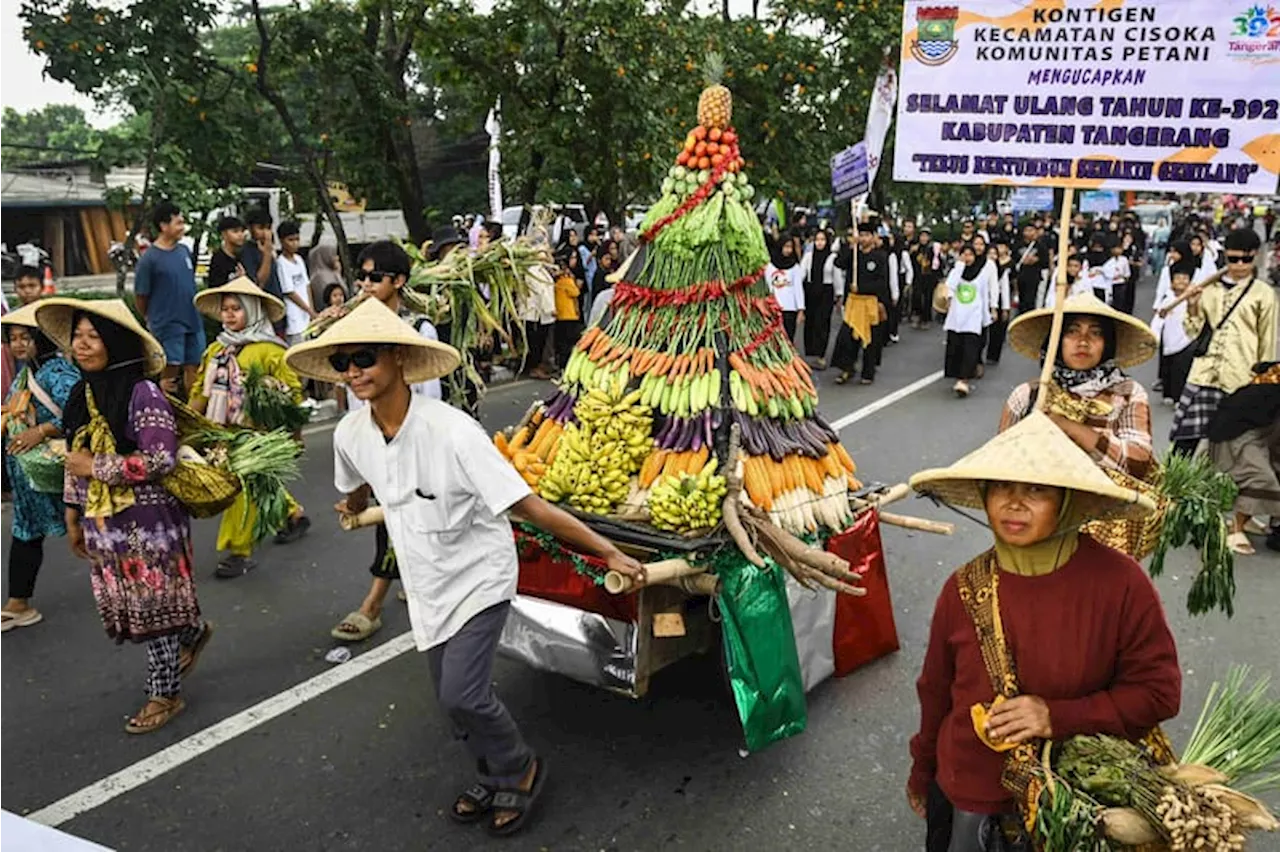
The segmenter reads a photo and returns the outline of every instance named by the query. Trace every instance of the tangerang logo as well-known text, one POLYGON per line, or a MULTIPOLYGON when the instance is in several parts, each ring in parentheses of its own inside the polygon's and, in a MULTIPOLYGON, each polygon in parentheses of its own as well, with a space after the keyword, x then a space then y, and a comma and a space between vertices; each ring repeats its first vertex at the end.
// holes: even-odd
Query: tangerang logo
POLYGON ((955 28, 959 15, 959 8, 955 6, 944 7, 921 7, 917 9, 917 39, 911 43, 911 53, 920 63, 930 66, 939 66, 950 60, 958 52, 958 41, 955 37, 955 28))

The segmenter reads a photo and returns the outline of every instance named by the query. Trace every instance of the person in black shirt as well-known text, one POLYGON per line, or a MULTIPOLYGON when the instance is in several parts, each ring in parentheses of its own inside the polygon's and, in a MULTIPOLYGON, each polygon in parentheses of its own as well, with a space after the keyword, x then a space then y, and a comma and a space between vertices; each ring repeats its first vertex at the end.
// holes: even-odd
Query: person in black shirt
POLYGON ((922 227, 915 242, 908 247, 913 270, 913 279, 910 306, 911 328, 926 329, 930 326, 933 314, 932 296, 940 278, 941 266, 938 246, 932 242, 931 230, 922 227))
POLYGON ((880 247, 881 241, 871 223, 859 223, 858 228, 858 248, 855 254, 857 277, 850 280, 847 289, 848 295, 870 295, 876 297, 879 307, 877 321, 871 327, 871 340, 865 347, 848 323, 843 323, 838 335, 831 363, 842 371, 835 383, 844 384, 852 377, 859 354, 862 350, 861 385, 872 385, 887 338, 889 313, 892 308, 892 295, 889 280, 888 253, 880 247))
POLYGON ((1019 304, 1019 314, 1036 309, 1039 291, 1046 271, 1049 267, 1050 253, 1047 241, 1038 236, 1038 228, 1032 221, 1023 226, 1023 241, 1015 250, 1015 263, 1013 276, 1016 280, 1019 304))
POLYGON ((245 270, 241 262, 241 254, 247 238, 247 230, 243 222, 236 216, 223 216, 217 225, 221 238, 221 245, 214 251, 209 264, 206 279, 206 286, 210 288, 222 286, 237 278, 245 276, 245 270))

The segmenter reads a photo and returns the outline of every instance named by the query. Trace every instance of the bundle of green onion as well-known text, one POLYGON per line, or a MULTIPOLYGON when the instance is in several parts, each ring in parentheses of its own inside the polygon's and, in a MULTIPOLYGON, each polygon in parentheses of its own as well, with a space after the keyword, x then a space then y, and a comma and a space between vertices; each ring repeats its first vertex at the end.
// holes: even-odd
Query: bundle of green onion
POLYGON ((1235 594, 1234 559, 1226 540, 1229 535, 1223 513, 1232 509, 1238 490, 1230 476, 1215 469, 1211 461, 1204 455, 1189 457, 1171 451, 1161 462, 1159 489, 1170 502, 1160 537, 1152 554, 1149 570, 1152 577, 1160 577, 1169 550, 1190 544, 1200 552, 1201 566, 1188 593, 1187 606, 1189 614, 1198 615, 1220 608, 1230 618, 1234 613, 1233 599, 1235 594))
POLYGON ((1239 791, 1256 793, 1280 790, 1280 701, 1268 695, 1270 678, 1264 675, 1246 687, 1250 674, 1249 666, 1235 665, 1229 670, 1224 684, 1213 683, 1190 740, 1182 756, 1182 762, 1208 766, 1225 774, 1230 785, 1239 791))
POLYGON ((298 402, 292 390, 278 379, 270 375, 257 363, 247 369, 243 380, 244 392, 244 412, 248 419, 256 428, 268 431, 278 429, 293 433, 298 431, 310 421, 310 411, 298 402))
POLYGON ((208 430, 198 438, 201 444, 213 447, 204 454, 209 462, 234 474, 239 478, 248 501, 257 511, 253 526, 254 541, 258 541, 284 528, 288 521, 289 511, 285 483, 298 477, 302 449, 289 432, 278 430, 268 432, 215 430, 208 430))

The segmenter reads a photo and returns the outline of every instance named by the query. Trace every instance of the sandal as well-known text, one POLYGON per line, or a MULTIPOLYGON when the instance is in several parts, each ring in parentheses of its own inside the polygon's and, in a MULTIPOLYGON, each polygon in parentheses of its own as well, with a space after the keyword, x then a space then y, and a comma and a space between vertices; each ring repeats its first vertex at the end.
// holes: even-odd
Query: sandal
POLYGON ((847 372, 842 372, 833 382, 838 385, 843 385, 847 383, 852 377, 851 373, 847 372))
POLYGON ((185 677, 194 669, 202 652, 207 645, 214 632, 214 626, 212 622, 205 622, 201 631, 195 642, 188 648, 180 649, 179 666, 179 674, 185 677))
POLYGON ((6 632, 12 629, 31 626, 43 620, 43 615, 37 610, 30 607, 19 612, 13 612, 5 610, 0 610, 0 632, 6 632))
POLYGON ((1233 554, 1240 555, 1255 555, 1256 551, 1244 532, 1239 531, 1229 534, 1226 540, 1227 545, 1233 554))
POLYGON ((126 732, 133 734, 143 734, 152 732, 163 727, 185 708, 185 700, 180 696, 169 698, 158 696, 152 696, 140 712, 129 720, 125 727, 126 732), (148 711, 153 705, 156 709, 148 711))
POLYGON ((364 641, 378 631, 382 625, 380 616, 372 619, 357 610, 348 614, 331 632, 332 637, 341 641, 352 642, 364 641))
POLYGON ((461 824, 473 824, 479 821, 491 810, 496 791, 494 789, 477 782, 458 796, 449 812, 450 819, 461 824), (470 810, 460 810, 458 806, 465 804, 470 806, 470 810))
POLYGON ((547 770, 544 758, 535 758, 533 787, 527 792, 517 789, 501 789, 495 792, 491 806, 491 810, 495 818, 489 825, 489 833, 493 836, 509 836, 519 831, 532 815, 533 809, 545 785, 547 770), (515 817, 501 825, 496 822, 496 816, 502 812, 515 813, 515 817))

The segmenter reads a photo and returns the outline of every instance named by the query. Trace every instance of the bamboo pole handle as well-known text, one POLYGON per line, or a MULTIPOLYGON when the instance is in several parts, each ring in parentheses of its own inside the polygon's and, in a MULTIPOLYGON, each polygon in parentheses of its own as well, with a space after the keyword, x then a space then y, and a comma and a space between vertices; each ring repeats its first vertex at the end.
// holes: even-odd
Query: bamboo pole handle
POLYGON ((706 568, 689 563, 686 559, 675 558, 645 564, 645 578, 643 582, 638 582, 629 576, 615 571, 609 571, 604 577, 604 588, 611 594, 620 594, 630 592, 645 586, 658 585, 680 585, 680 579, 704 573, 706 568))
POLYGON ((385 522, 385 514, 382 506, 372 506, 357 514, 344 514, 339 516, 340 527, 345 531, 353 531, 365 527, 378 525, 385 522))
POLYGON ((1212 284, 1217 283, 1227 273, 1225 268, 1216 272, 1207 278, 1191 286, 1172 302, 1160 310, 1160 316, 1164 317, 1175 307, 1185 301, 1201 294, 1205 288, 1212 284))
POLYGON ((954 534, 955 525, 947 522, 939 522, 915 517, 883 512, 878 512, 880 522, 909 529, 949 536, 954 534))
POLYGON ((907 483, 899 483, 882 492, 870 494, 863 498, 854 498, 854 503, 859 506, 868 506, 883 507, 906 498, 913 492, 907 483))
POLYGON ((1074 186, 1068 186, 1064 188, 1063 202, 1059 218, 1059 239, 1055 278, 1056 286, 1056 296, 1051 328, 1045 358, 1040 377, 1041 392, 1037 394, 1035 410, 1043 412, 1047 406, 1049 394, 1043 390, 1050 383, 1058 352, 1064 318, 1064 308, 1068 290, 1067 273, 1066 269, 1068 248, 1070 244, 1070 229, 1068 224, 1073 207, 1075 190, 1074 186))

